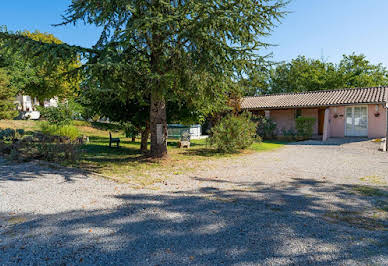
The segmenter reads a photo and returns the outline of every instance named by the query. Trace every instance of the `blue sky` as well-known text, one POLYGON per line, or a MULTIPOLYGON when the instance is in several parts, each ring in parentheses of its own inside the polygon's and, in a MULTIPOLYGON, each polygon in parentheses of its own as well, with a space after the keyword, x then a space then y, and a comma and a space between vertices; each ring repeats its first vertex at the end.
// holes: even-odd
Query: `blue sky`
MULTIPOLYGON (((292 0, 287 9, 290 13, 282 20, 282 24, 277 27, 267 41, 278 46, 274 47, 265 52, 272 52, 276 61, 288 61, 300 54, 312 58, 323 58, 327 61, 338 62, 344 54, 349 54, 353 52, 365 54, 372 63, 382 63, 388 68, 388 19, 387 15, 388 7, 388 0, 292 0)), ((38 30, 52 33, 67 43, 89 47, 95 43, 98 37, 98 30, 91 26, 78 25, 78 26, 54 27, 50 25, 61 22, 61 16, 70 2, 66 0, 40 0, 36 1, 26 0, 9 1, 3 0, 0 7, 0 25, 5 25, 11 30, 22 30, 26 29, 31 31, 38 30)))

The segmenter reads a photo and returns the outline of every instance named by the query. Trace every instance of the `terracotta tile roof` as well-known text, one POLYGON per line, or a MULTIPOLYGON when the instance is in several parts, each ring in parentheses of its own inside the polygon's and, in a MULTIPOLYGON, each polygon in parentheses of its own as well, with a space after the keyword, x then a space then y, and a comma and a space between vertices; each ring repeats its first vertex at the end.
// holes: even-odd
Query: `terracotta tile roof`
POLYGON ((353 104, 387 103, 388 95, 388 87, 371 87, 369 88, 363 88, 343 89, 298 93, 278 94, 250 97, 243 97, 241 105, 242 109, 280 109, 291 108, 312 107, 329 106, 353 104))

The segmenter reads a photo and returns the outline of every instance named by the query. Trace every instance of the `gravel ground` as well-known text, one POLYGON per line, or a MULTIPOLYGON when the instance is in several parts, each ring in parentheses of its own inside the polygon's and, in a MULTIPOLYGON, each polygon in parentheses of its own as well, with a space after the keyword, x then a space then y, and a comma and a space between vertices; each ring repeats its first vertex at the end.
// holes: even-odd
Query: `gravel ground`
POLYGON ((312 142, 290 145, 275 151, 251 154, 240 157, 204 162, 205 167, 189 174, 172 176, 165 182, 146 189, 136 190, 125 184, 117 184, 101 178, 83 174, 75 170, 49 168, 33 163, 18 165, 10 165, 0 161, 0 264, 129 264, 134 265, 201 264, 279 265, 288 264, 371 264, 388 265, 388 197, 388 154, 377 151, 377 144, 367 141, 340 145, 334 141, 328 145, 312 142))

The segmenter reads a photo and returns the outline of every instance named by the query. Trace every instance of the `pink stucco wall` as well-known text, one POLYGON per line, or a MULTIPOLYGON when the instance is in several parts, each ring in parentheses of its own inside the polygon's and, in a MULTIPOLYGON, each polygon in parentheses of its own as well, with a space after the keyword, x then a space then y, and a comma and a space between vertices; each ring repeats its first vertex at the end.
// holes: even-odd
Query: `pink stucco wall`
POLYGON ((336 107, 330 107, 329 124, 329 137, 344 137, 345 131, 345 107, 343 106, 340 106, 336 107), (336 113, 339 117, 335 118, 334 117, 336 113))
POLYGON ((368 136, 369 138, 373 138, 384 137, 386 133, 386 109, 381 105, 378 106, 378 113, 381 114, 377 117, 375 116, 376 110, 376 105, 369 105, 368 108, 368 136))
MULTIPOLYGON (((371 138, 384 137, 386 133, 386 110, 383 105, 379 105, 378 110, 380 114, 377 118, 375 115, 376 111, 376 105, 371 103, 368 107, 368 137, 371 138)), ((345 137, 345 120, 346 116, 345 111, 345 106, 339 106, 335 107, 330 107, 329 118, 329 137, 345 137), (335 118, 335 114, 337 117, 335 118)), ((295 109, 288 109, 284 110, 270 110, 270 118, 277 123, 277 134, 282 136, 282 129, 288 130, 292 129, 295 130, 295 109)), ((302 116, 307 117, 313 117, 317 120, 314 126, 314 134, 318 134, 318 109, 302 109, 302 116)))
MULTIPOLYGON (((284 110, 271 110, 270 113, 270 117, 277 125, 277 133, 278 135, 282 135, 282 131, 283 129, 288 130, 292 129, 295 130, 295 109, 288 109, 284 110)), ((313 135, 318 133, 318 109, 302 109, 302 116, 308 117, 312 117, 316 119, 316 122, 314 126, 314 131, 313 135)))
POLYGON ((295 113, 294 109, 287 109, 285 110, 271 110, 270 113, 270 117, 275 123, 276 121, 277 127, 276 134, 278 135, 282 135, 282 131, 283 129, 287 130, 291 129, 295 129, 295 113))
MULTIPOLYGON (((383 105, 378 105, 378 111, 380 114, 379 118, 375 116, 376 110, 376 105, 371 103, 368 107, 368 137, 371 138, 384 137, 386 132, 386 111, 383 105)), ((337 107, 330 107, 330 128, 329 137, 345 137, 345 119, 346 115, 344 106, 339 106, 337 107), (336 113, 338 116, 337 118, 333 118, 336 113)))

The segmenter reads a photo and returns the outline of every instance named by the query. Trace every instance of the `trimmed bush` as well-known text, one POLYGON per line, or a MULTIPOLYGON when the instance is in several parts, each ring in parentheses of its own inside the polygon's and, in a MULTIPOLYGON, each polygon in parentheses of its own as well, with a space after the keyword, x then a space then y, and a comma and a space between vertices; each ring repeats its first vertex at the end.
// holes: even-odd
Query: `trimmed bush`
POLYGON ((315 124, 316 119, 311 117, 299 117, 295 119, 296 123, 296 127, 297 135, 304 138, 304 139, 308 139, 312 137, 314 124, 315 124))
POLYGON ((219 123, 212 128, 211 131, 210 143, 216 147, 219 151, 229 153, 235 152, 239 150, 248 148, 253 142, 256 132, 256 125, 251 119, 251 113, 246 112, 238 116, 232 115, 228 115, 221 119, 219 123))

